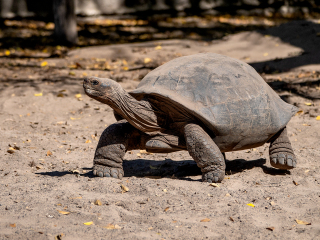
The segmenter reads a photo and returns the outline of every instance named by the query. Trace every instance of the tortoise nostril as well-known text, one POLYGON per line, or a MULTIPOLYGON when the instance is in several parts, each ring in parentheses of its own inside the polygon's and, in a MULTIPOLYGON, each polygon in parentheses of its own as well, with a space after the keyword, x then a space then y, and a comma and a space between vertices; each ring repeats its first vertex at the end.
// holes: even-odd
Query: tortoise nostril
POLYGON ((88 79, 86 77, 84 80, 84 83, 88 83, 88 79))

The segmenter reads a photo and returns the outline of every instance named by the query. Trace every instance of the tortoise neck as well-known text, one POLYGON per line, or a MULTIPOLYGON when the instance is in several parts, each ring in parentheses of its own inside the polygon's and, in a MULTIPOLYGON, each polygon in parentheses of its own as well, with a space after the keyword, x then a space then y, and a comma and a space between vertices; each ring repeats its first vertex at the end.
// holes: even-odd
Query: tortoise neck
POLYGON ((132 125, 136 128, 144 132, 149 133, 153 132, 157 132, 162 128, 158 124, 157 117, 149 101, 144 100, 138 101, 124 90, 122 89, 116 92, 114 97, 109 104, 114 110, 118 114, 124 118, 132 125))

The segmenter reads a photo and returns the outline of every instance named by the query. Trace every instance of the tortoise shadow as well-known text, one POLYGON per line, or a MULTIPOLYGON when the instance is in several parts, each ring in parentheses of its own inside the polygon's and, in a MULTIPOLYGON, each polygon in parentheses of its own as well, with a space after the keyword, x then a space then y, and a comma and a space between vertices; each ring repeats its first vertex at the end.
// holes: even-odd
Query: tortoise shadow
POLYGON ((285 175, 290 174, 290 171, 286 170, 278 169, 271 167, 266 166, 266 159, 264 158, 258 158, 260 159, 252 160, 237 159, 233 160, 226 160, 226 175, 232 175, 237 173, 242 172, 245 170, 254 169, 252 168, 258 167, 262 168, 263 172, 270 175, 285 175))
MULTIPOLYGON (((44 176, 57 177, 62 177, 68 175, 72 175, 84 177, 92 178, 96 177, 92 174, 94 173, 91 171, 84 173, 80 174, 76 174, 70 171, 53 171, 49 172, 49 171, 47 172, 43 172, 35 173, 35 174, 44 176)), ((82 170, 87 170, 85 171, 92 170, 92 168, 91 168, 82 168, 82 170)))
MULTIPOLYGON (((125 173, 124 177, 143 177, 156 179, 163 178, 177 178, 182 180, 191 181, 201 181, 190 178, 190 176, 201 176, 202 174, 200 169, 195 162, 196 161, 191 160, 175 161, 170 159, 166 159, 162 161, 143 159, 137 159, 133 160, 123 160, 123 168, 125 173)), ((286 175, 291 173, 287 170, 277 169, 263 165, 266 163, 266 159, 260 158, 261 159, 251 160, 247 161, 243 159, 226 160, 226 175, 232 175, 248 170, 258 167, 262 168, 265 173, 271 175, 286 175)), ((35 173, 35 174, 44 176, 57 177, 62 177, 68 175, 75 175, 81 177, 95 178, 92 172, 92 168, 82 168, 88 172, 81 174, 76 174, 69 171, 56 171, 35 173)))
MULTIPOLYGON (((136 159, 134 160, 124 160, 123 165, 125 177, 129 177, 133 176, 138 177, 163 178, 177 178, 185 180, 194 181, 187 176, 201 176, 202 174, 200 169, 193 160, 174 161, 170 159, 167 159, 163 161, 159 161, 144 159, 136 159)), ((287 170, 277 169, 263 165, 266 163, 266 159, 260 158, 261 159, 251 160, 247 161, 243 159, 226 160, 226 175, 232 175, 248 170, 258 167, 262 168, 265 173, 271 175, 286 175, 291 173, 287 170)))

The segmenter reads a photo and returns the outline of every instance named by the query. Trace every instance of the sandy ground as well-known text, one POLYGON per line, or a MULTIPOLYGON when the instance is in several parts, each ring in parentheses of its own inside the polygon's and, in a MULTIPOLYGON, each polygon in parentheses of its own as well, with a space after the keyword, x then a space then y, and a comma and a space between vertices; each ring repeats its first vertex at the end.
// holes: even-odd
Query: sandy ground
POLYGON ((263 31, 238 33, 221 40, 206 42, 179 40, 83 48, 71 52, 64 58, 43 59, 15 59, 1 58, 0 105, 1 136, 0 147, 0 239, 320 239, 320 121, 315 120, 320 114, 320 64, 319 23, 302 21, 291 23, 263 31), (301 111, 288 123, 288 133, 298 159, 297 168, 289 172, 273 169, 269 163, 267 145, 256 149, 227 153, 227 163, 226 178, 217 188, 201 182, 201 173, 187 152, 178 152, 170 154, 148 154, 139 150, 126 153, 124 164, 125 177, 121 180, 109 178, 97 178, 92 175, 92 160, 99 136, 106 127, 116 121, 110 108, 85 96, 82 89, 83 76, 91 75, 114 78, 128 91, 134 89, 145 74, 160 64, 176 57, 205 51, 224 54, 251 63, 259 72, 264 72, 263 77, 286 101, 299 107, 301 111))

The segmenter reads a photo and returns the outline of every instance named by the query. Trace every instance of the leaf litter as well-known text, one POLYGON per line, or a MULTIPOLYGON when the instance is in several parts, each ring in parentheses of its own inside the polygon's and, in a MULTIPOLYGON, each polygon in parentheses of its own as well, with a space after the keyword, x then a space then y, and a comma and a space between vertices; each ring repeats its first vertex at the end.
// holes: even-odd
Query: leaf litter
POLYGON ((295 219, 295 220, 298 224, 305 225, 312 225, 310 224, 312 223, 301 220, 295 219))
POLYGON ((65 215, 71 214, 70 213, 70 212, 59 210, 57 210, 60 214, 65 215))
POLYGON ((110 224, 112 223, 108 224, 107 226, 103 226, 103 228, 110 230, 117 229, 121 229, 121 227, 120 226, 116 224, 110 224))

